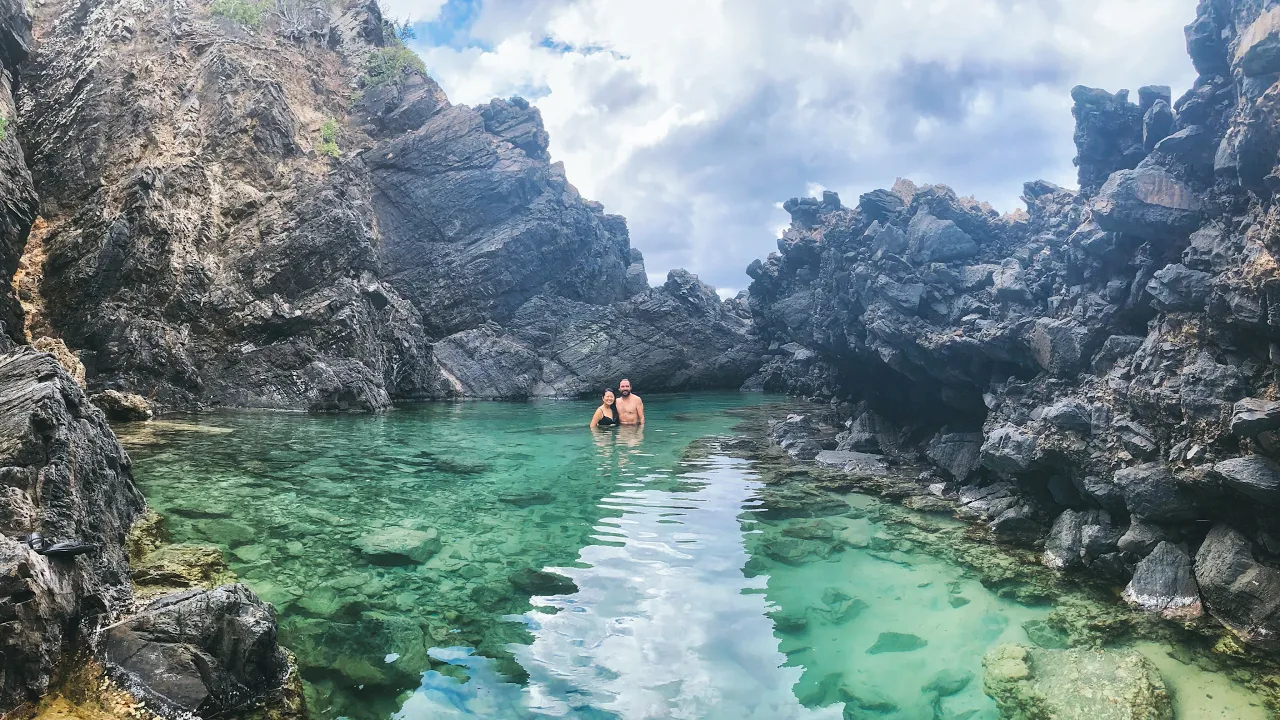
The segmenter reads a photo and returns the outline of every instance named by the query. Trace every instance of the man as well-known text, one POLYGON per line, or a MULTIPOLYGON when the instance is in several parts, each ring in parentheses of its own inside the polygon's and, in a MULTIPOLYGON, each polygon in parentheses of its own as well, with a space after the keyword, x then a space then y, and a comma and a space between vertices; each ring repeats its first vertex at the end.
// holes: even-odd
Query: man
POLYGON ((614 403, 619 416, 620 424, 625 425, 644 425, 644 405, 641 397, 631 394, 631 384, 628 379, 624 379, 618 384, 619 396, 614 403))

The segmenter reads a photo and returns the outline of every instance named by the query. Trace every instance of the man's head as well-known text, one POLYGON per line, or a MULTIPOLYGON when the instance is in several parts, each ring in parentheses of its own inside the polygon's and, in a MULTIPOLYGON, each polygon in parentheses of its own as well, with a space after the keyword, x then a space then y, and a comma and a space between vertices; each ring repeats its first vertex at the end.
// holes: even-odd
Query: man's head
POLYGON ((627 379, 623 379, 619 384, 618 391, 619 389, 619 394, 623 397, 629 397, 631 393, 631 382, 627 379))

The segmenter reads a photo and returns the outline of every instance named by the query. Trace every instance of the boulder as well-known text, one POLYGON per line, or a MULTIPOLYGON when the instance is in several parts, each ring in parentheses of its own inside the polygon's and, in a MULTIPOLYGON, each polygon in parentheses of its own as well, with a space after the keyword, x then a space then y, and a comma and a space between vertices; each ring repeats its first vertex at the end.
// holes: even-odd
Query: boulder
POLYGON ((1077 718, 1095 720, 1173 720, 1174 716, 1170 695, 1156 667, 1135 650, 1034 649, 1007 644, 994 647, 983 658, 985 693, 995 700, 1002 717, 1024 719, 1077 718))
POLYGON ((1054 569, 1070 569, 1091 565, 1095 559, 1115 550, 1123 531, 1115 527, 1109 514, 1103 510, 1078 511, 1066 509, 1054 522, 1045 541, 1045 547, 1042 559, 1043 564, 1054 569))
POLYGON ((882 189, 877 189, 859 196, 859 207, 866 216, 878 221, 885 222, 895 217, 905 209, 905 203, 899 196, 888 190, 882 189))
POLYGON ((1172 87, 1165 85, 1149 85, 1138 88, 1139 108, 1144 114, 1154 107, 1158 102, 1162 101, 1167 105, 1171 105, 1173 101, 1172 94, 1172 87))
POLYGON ((1212 288, 1212 274, 1190 269, 1179 263, 1168 265, 1156 272, 1146 286, 1146 290, 1153 298, 1158 308, 1165 311, 1181 311, 1202 310, 1212 288))
POLYGON ((1209 533, 1196 554, 1194 570, 1207 610, 1243 641, 1271 651, 1280 650, 1280 570, 1258 562, 1254 557, 1252 543, 1243 535, 1226 525, 1216 525, 1209 533))
POLYGON ((1122 170, 1113 174, 1102 187, 1091 205, 1094 220, 1105 230, 1127 234, 1154 241, 1167 241, 1172 238, 1187 237, 1200 226, 1203 204, 1197 192, 1162 169, 1154 167, 1141 167, 1133 170, 1122 170))
POLYGON ((997 270, 992 273, 993 291, 998 300, 1026 304, 1032 302, 1032 296, 1028 288, 1021 263, 1012 257, 1003 261, 997 270))
POLYGON ((289 671, 287 656, 277 643, 277 626, 274 610, 243 585, 225 585, 212 590, 192 590, 154 600, 132 618, 107 632, 104 653, 107 670, 140 699, 168 714, 210 716, 236 711, 279 690, 289 671))
POLYGON ((1123 592, 1123 599, 1131 605, 1145 611, 1158 613, 1168 620, 1189 621, 1200 617, 1204 613, 1193 569, 1192 560, 1183 548, 1168 542, 1160 542, 1151 553, 1139 563, 1131 580, 1123 592))
POLYGON ((982 465, 1003 477, 1013 478, 1028 471, 1036 456, 1037 442, 1035 437, 1012 425, 1005 425, 994 430, 988 434, 981 448, 982 465))
POLYGON ((908 250, 916 261, 922 264, 932 262, 946 262, 964 259, 978 254, 979 248, 971 237, 950 220, 942 220, 922 210, 911 219, 907 232, 908 250))
POLYGON ((519 591, 530 596, 544 596, 576 593, 579 589, 571 579, 559 574, 528 568, 522 568, 511 573, 508 577, 509 582, 519 591))
POLYGON ((967 291, 975 291, 993 284, 996 271, 1000 270, 1002 266, 993 264, 981 264, 979 265, 961 267, 959 272, 961 287, 967 291))
POLYGON ((1244 495, 1269 507, 1280 505, 1280 464, 1260 455, 1251 455, 1230 459, 1214 464, 1211 469, 1212 475, 1220 479, 1228 486, 1244 495))
POLYGON ((1073 320, 1055 319, 1042 317, 1036 319, 1031 327, 1028 342, 1032 357, 1045 370, 1053 374, 1066 376, 1076 374, 1085 356, 1088 339, 1088 330, 1073 320))
POLYGON ((1249 397, 1238 401, 1234 404, 1230 424, 1230 430, 1233 435, 1242 438, 1248 438, 1253 437, 1264 431, 1280 429, 1280 402, 1249 397))
POLYGON ((392 527, 371 532, 358 538, 353 545, 370 563, 391 566, 420 564, 426 562, 440 550, 441 544, 437 531, 433 529, 425 531, 399 527, 392 527))
POLYGON ((1005 510, 989 523, 989 528, 994 536, 1004 541, 1019 544, 1031 544, 1039 540, 1045 535, 1046 529, 1038 515, 1030 506, 1023 504, 1005 510))
POLYGON ((150 420, 153 416, 153 412, 147 400, 139 395, 132 393, 124 393, 114 390, 106 390, 90 397, 90 401, 105 413, 109 420, 120 422, 130 422, 150 420))
POLYGON ((1162 98, 1155 102, 1145 113, 1143 121, 1143 147, 1148 152, 1153 151, 1159 142, 1165 138, 1171 133, 1174 123, 1174 115, 1168 101, 1162 98))
POLYGON ((889 225, 881 226, 874 223, 867 233, 872 241, 872 249, 877 255, 890 254, 899 254, 905 252, 908 246, 908 239, 906 234, 895 225, 889 225))
POLYGON ((1073 430, 1087 435, 1091 430, 1092 424, 1092 408, 1077 400, 1065 399, 1057 402, 1043 410, 1040 415, 1041 420, 1064 430, 1073 430))
POLYGON ((927 444, 925 452, 927 457, 955 481, 963 482, 981 465, 981 451, 985 438, 981 433, 966 433, 940 432, 927 444))
POLYGON ((1135 516, 1131 520, 1128 528, 1117 544, 1119 550, 1139 556, 1145 556, 1152 552, 1156 546, 1165 541, 1175 541, 1179 535, 1175 532, 1166 529, 1135 516))
POLYGON ((1179 484, 1166 465, 1157 462, 1119 470, 1114 475, 1114 483, 1123 494, 1125 505, 1130 514, 1155 522, 1180 522, 1201 519, 1205 512, 1193 494, 1179 484))

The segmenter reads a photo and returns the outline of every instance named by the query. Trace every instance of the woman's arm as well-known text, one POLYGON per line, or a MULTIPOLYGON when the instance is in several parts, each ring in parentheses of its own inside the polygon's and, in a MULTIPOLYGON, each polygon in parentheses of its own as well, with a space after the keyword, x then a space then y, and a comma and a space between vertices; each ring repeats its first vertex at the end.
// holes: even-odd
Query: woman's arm
POLYGON ((598 406, 588 427, 596 427, 603 416, 603 409, 598 406))

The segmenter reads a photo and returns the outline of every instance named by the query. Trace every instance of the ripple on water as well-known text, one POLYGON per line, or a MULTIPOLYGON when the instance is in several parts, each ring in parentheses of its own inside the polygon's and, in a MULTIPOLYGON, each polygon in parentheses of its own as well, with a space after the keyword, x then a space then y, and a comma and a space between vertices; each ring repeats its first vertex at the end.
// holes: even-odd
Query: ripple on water
MULTIPOLYGON (((750 464, 726 454, 681 462, 682 451, 696 438, 728 433, 747 405, 767 413, 768 401, 760 396, 731 394, 653 398, 649 428, 599 433, 581 427, 591 408, 582 403, 436 405, 396 412, 382 418, 319 418, 249 413, 216 415, 217 434, 171 425, 132 446, 139 482, 178 540, 220 543, 238 575, 280 610, 282 641, 298 655, 312 708, 320 718, 692 718, 759 719, 867 717, 913 720, 996 718, 994 704, 982 693, 981 656, 996 643, 1031 643, 1024 626, 1040 629, 1052 608, 1023 606, 989 592, 971 573, 905 536, 877 499, 821 493, 799 485, 765 493, 750 464), (379 553, 368 554, 369 537, 379 538, 379 553), (413 562, 376 562, 384 556, 413 562)), ((1141 645, 1175 691, 1180 718, 1265 718, 1254 697, 1226 677, 1178 662, 1161 645, 1141 645)))

